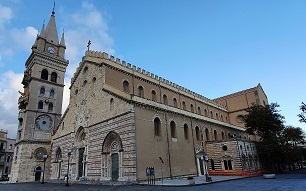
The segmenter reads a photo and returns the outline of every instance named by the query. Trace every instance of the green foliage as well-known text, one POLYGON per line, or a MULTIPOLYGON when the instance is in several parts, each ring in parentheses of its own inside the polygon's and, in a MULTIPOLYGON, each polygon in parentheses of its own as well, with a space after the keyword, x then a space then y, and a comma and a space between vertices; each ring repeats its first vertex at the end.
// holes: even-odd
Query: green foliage
POLYGON ((253 105, 247 110, 248 114, 244 115, 244 119, 245 125, 249 134, 256 134, 261 137, 261 141, 258 148, 259 155, 266 167, 273 171, 274 171, 283 164, 293 164, 301 161, 302 157, 302 149, 297 145, 305 142, 305 135, 301 128, 297 127, 289 126, 285 127, 283 122, 284 118, 277 109, 279 105, 275 103, 270 103, 272 104, 264 106, 258 105, 253 105))
POLYGON ((280 106, 276 103, 272 103, 271 105, 261 106, 263 105, 253 105, 249 108, 247 110, 248 114, 244 115, 244 119, 245 125, 247 128, 247 132, 250 134, 255 134, 255 133, 260 136, 262 140, 269 139, 272 137, 276 136, 282 131, 284 127, 283 122, 284 116, 278 113, 277 107, 279 107, 280 106))
POLYGON ((300 110, 303 112, 297 116, 301 119, 299 120, 302 124, 302 122, 306 123, 306 115, 305 117, 306 113, 306 105, 303 101, 301 107, 300 105, 300 110))

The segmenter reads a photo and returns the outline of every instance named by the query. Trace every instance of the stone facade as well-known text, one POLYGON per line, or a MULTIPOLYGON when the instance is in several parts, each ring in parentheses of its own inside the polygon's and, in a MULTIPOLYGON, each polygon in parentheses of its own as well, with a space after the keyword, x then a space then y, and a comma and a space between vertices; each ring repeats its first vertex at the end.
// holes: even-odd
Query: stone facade
MULTIPOLYGON (((241 170, 253 168, 250 164, 246 167, 250 158, 257 156, 255 153, 242 155, 241 145, 249 145, 252 149, 259 137, 247 135, 241 117, 252 104, 268 104, 267 98, 260 84, 253 88, 212 100, 158 76, 105 53, 87 50, 71 80, 69 105, 60 119, 60 111, 62 100, 62 92, 64 72, 68 62, 63 59, 62 41, 57 47, 58 53, 56 59, 50 54, 46 52, 42 53, 49 62, 26 62, 27 70, 32 66, 39 75, 46 66, 57 70, 59 79, 58 84, 48 83, 44 80, 34 80, 28 84, 35 84, 36 89, 33 87, 23 93, 23 97, 20 101, 20 118, 30 121, 20 127, 21 132, 17 146, 16 168, 12 175, 17 177, 12 181, 21 181, 22 176, 31 174, 26 181, 35 181, 38 172, 32 173, 37 166, 41 167, 43 161, 33 159, 33 150, 38 147, 45 148, 49 156, 46 161, 46 180, 60 180, 68 176, 70 181, 125 181, 130 182, 146 180, 146 167, 155 167, 155 178, 168 177, 203 175, 217 170, 222 171, 241 170), (42 132, 34 122, 43 112, 37 109, 37 102, 47 99, 38 95, 42 85, 49 86, 56 85, 55 89, 58 93, 54 99, 56 110, 52 113, 44 111, 54 122, 51 129, 42 132), (19 147, 23 154, 17 152, 19 147), (26 99, 29 94, 32 99, 26 99), (30 112, 30 105, 34 106, 30 112)), ((34 48, 29 60, 35 60, 38 54, 34 48)), ((34 46, 42 46, 39 37, 34 46)))
POLYGON ((15 147, 15 156, 11 173, 11 182, 20 182, 41 181, 43 176, 47 180, 50 176, 50 172, 49 168, 51 159, 51 136, 54 129, 59 123, 61 119, 61 115, 64 83, 64 76, 68 62, 64 57, 65 51, 65 45, 64 36, 63 34, 60 42, 58 39, 54 13, 53 11, 46 28, 43 26, 40 33, 37 37, 33 46, 31 54, 25 63, 26 68, 22 82, 24 86, 24 92, 19 92, 21 95, 19 101, 18 128, 15 147), (43 169, 46 163, 47 168, 43 169))

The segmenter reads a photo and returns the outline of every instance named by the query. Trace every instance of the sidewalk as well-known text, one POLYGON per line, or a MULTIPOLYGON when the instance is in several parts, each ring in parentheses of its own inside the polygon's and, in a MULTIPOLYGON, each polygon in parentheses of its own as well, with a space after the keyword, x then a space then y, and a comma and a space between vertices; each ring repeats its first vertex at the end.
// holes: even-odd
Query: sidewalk
MULTIPOLYGON (((206 180, 205 176, 195 176, 197 177, 193 177, 194 183, 193 185, 200 185, 213 183, 217 182, 221 182, 238 179, 245 178, 247 177, 239 176, 209 176, 212 178, 212 182, 206 182, 206 180)), ((172 186, 183 186, 192 185, 190 182, 190 180, 187 180, 187 177, 181 178, 183 177, 178 177, 180 178, 167 179, 161 180, 157 180, 155 181, 155 185, 172 186)), ((146 181, 138 183, 142 185, 146 185, 149 183, 146 181)))

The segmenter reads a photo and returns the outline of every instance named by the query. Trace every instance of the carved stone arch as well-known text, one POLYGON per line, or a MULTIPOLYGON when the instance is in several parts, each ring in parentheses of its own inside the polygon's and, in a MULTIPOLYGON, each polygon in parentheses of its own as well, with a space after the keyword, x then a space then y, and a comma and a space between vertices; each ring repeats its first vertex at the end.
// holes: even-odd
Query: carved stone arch
POLYGON ((122 141, 118 133, 117 133, 113 131, 111 131, 111 133, 110 131, 106 137, 105 137, 102 147, 102 153, 117 151, 123 150, 122 149, 122 141))
POLYGON ((74 141, 76 146, 84 145, 86 140, 86 135, 85 128, 81 126, 80 126, 77 131, 75 136, 75 140, 74 141))

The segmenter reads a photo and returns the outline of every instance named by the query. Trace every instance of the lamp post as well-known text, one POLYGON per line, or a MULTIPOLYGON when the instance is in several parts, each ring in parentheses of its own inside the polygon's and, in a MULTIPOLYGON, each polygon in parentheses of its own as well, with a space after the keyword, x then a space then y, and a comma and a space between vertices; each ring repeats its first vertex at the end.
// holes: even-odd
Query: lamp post
POLYGON ((69 176, 69 160, 70 162, 71 151, 68 151, 68 164, 67 173, 66 182, 65 186, 69 186, 68 178, 69 176))
POLYGON ((45 163, 48 157, 48 155, 43 155, 43 159, 44 163, 43 168, 43 175, 41 184, 44 184, 44 180, 45 170, 45 163))

